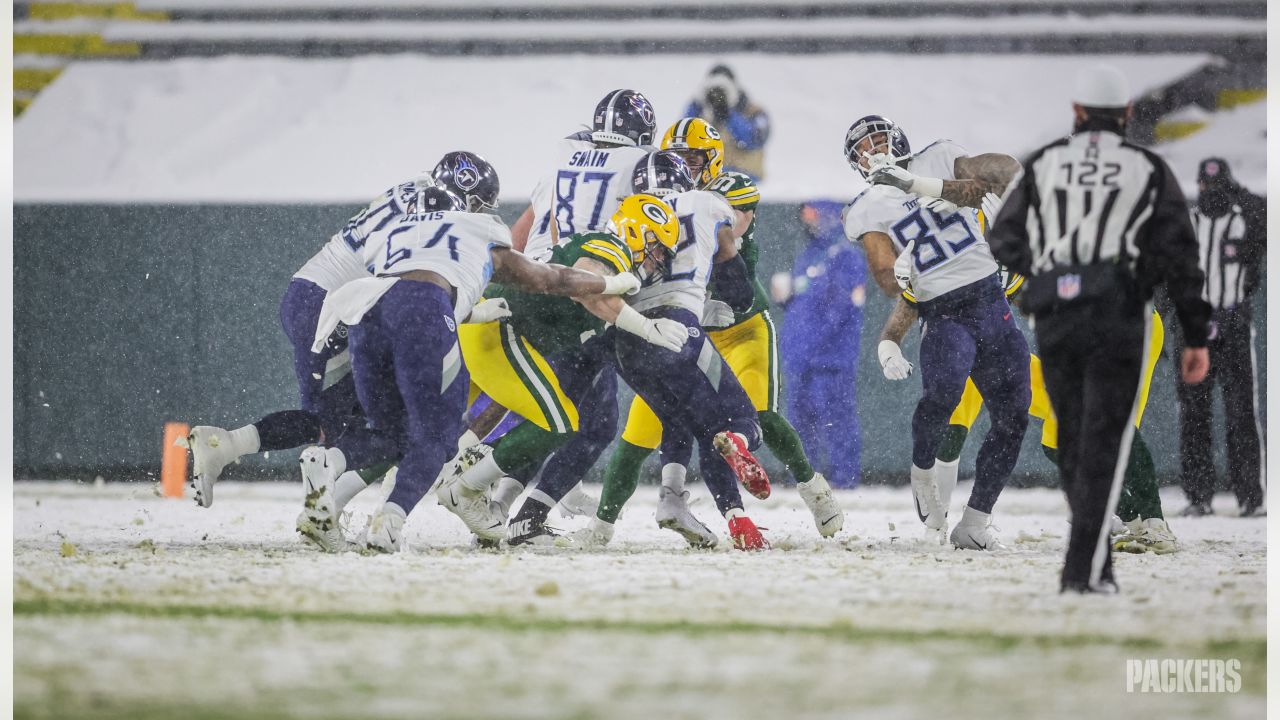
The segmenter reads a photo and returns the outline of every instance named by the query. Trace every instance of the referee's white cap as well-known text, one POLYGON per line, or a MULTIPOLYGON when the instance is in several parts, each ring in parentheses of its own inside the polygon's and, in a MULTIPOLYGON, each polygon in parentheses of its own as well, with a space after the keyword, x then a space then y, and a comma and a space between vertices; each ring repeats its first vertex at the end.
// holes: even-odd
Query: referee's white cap
POLYGON ((1073 97, 1073 102, 1082 106, 1100 108, 1123 108, 1129 105, 1131 100, 1129 85, 1124 75, 1112 65, 1101 63, 1084 68, 1076 74, 1073 97))

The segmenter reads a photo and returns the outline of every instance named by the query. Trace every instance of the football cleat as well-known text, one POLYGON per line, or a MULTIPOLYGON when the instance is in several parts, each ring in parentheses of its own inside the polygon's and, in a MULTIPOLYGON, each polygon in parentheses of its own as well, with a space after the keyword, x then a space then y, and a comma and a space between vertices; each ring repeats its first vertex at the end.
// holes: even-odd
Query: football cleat
POLYGON ((599 499, 583 490, 580 482, 566 494, 558 504, 561 513, 567 517, 584 516, 594 515, 598 508, 599 499))
POLYGON ((406 517, 400 507, 387 503, 372 516, 364 540, 364 548, 369 551, 389 554, 397 552, 401 549, 403 529, 406 517))
POLYGON ((770 496, 771 490, 769 479, 764 469, 748 449, 745 439, 740 435, 731 431, 722 431, 713 438, 713 446, 722 456, 740 481, 753 496, 759 499, 765 499, 770 496))
POLYGON ((511 547, 544 548, 554 548, 563 546, 559 541, 561 536, 546 526, 544 522, 534 518, 511 521, 507 529, 507 544, 511 547))
POLYGON ((951 532, 950 539, 952 546, 961 549, 991 551, 1007 550, 1008 548, 1000 542, 992 525, 989 514, 979 513, 966 508, 966 512, 962 519, 951 532))
POLYGON ((326 552, 335 553, 345 549, 347 544, 339 523, 340 510, 335 499, 336 480, 345 469, 331 460, 325 448, 317 446, 304 450, 299 457, 304 489, 304 507, 296 522, 296 528, 304 539, 326 552))
POLYGON ((480 443, 459 450, 451 460, 444 465, 428 492, 438 491, 444 484, 447 479, 458 476, 493 452, 493 447, 485 444, 480 443))
POLYGON ((1137 519, 1124 524, 1128 530, 1113 541, 1113 549, 1120 552, 1137 553, 1151 552, 1157 554, 1168 554, 1179 551, 1177 540, 1164 520, 1159 518, 1149 518, 1147 519, 1137 519))
POLYGON ((196 503, 202 507, 210 507, 213 501, 213 487, 225 467, 238 459, 239 455, 234 451, 229 431, 221 428, 210 426, 196 426, 191 429, 187 439, 187 444, 192 453, 192 478, 189 486, 193 489, 196 503))
POLYGON ((806 483, 797 483, 797 490, 812 514, 818 531, 822 537, 831 537, 841 530, 844 522, 844 513, 835 499, 828 482, 822 474, 817 473, 806 483))
POLYGON ((687 502, 689 495, 689 491, 677 492, 665 486, 660 486, 659 500, 655 515, 659 528, 672 530, 679 534, 694 548, 710 548, 718 545, 718 538, 709 528, 695 517, 688 508, 687 502))
POLYGON ((1213 515, 1214 512, 1209 502, 1200 503, 1192 502, 1180 513, 1182 517, 1200 517, 1213 515))
POLYGON ((764 550, 770 547, 767 541, 749 517, 742 515, 728 520, 729 531, 735 548, 746 551, 764 550))
POLYGON ((942 505, 933 471, 919 468, 913 465, 910 474, 912 492, 918 517, 926 527, 926 538, 935 540, 944 545, 947 537, 947 511, 942 505))
POLYGON ((593 518, 588 526, 563 536, 557 540, 557 546, 586 550, 596 550, 603 549, 612 539, 614 527, 611 523, 602 522, 597 518, 593 518))
POLYGON ((455 474, 446 481, 436 493, 441 505, 461 519, 470 531, 476 535, 481 542, 488 541, 499 542, 505 537, 504 517, 495 514, 485 493, 468 488, 458 480, 459 475, 455 474))

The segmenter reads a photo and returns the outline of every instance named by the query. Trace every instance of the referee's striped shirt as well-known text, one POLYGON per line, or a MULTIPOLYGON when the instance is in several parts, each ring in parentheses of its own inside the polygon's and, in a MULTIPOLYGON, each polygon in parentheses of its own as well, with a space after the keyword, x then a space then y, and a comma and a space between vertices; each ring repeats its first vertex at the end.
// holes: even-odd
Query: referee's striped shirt
POLYGON ((1207 311, 1201 299, 1203 275, 1199 268, 1197 243, 1183 194, 1169 166, 1155 153, 1126 141, 1119 133, 1098 130, 1082 132, 1046 145, 1029 157, 1005 194, 1004 204, 986 237, 995 257, 1012 271, 1031 277, 1104 263, 1120 263, 1134 276, 1140 297, 1149 299, 1156 285, 1164 282, 1181 318, 1189 346, 1202 347, 1207 337, 1207 311))
POLYGON ((1207 216, 1198 209, 1191 213, 1199 246, 1200 266, 1206 277, 1202 297, 1216 309, 1231 309, 1245 301, 1248 288, 1247 241, 1247 225, 1243 210, 1239 205, 1233 205, 1227 213, 1214 217, 1207 216))

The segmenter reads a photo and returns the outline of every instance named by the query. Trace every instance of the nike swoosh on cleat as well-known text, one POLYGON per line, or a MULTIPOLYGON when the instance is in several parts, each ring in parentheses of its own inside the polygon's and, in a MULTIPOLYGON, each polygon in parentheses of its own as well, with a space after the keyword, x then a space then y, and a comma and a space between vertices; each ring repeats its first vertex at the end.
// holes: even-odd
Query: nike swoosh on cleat
POLYGON ((820 525, 824 526, 833 521, 837 519, 839 516, 838 514, 830 517, 822 521, 821 521, 820 525))
POLYGON ((922 523, 927 523, 928 516, 923 511, 920 503, 918 497, 913 495, 913 498, 917 513, 918 517, 922 523))

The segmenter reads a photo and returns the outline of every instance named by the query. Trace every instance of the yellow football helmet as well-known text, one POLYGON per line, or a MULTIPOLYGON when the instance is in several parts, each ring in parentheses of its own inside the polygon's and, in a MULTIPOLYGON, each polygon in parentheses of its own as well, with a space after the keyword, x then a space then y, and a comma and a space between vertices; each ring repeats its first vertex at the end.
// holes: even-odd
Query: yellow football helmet
POLYGON ((664 134, 661 145, 661 150, 675 150, 687 159, 686 152, 693 151, 702 151, 705 158, 698 180, 703 188, 723 172, 724 152, 724 145, 720 134, 710 123, 698 117, 688 117, 675 122, 664 134))
POLYGON ((637 269, 642 267, 646 257, 652 257, 662 265, 668 257, 674 255, 679 238, 679 223, 674 211, 661 198, 648 194, 635 194, 624 199, 610 221, 609 230, 624 241, 631 252, 633 262, 637 269))

